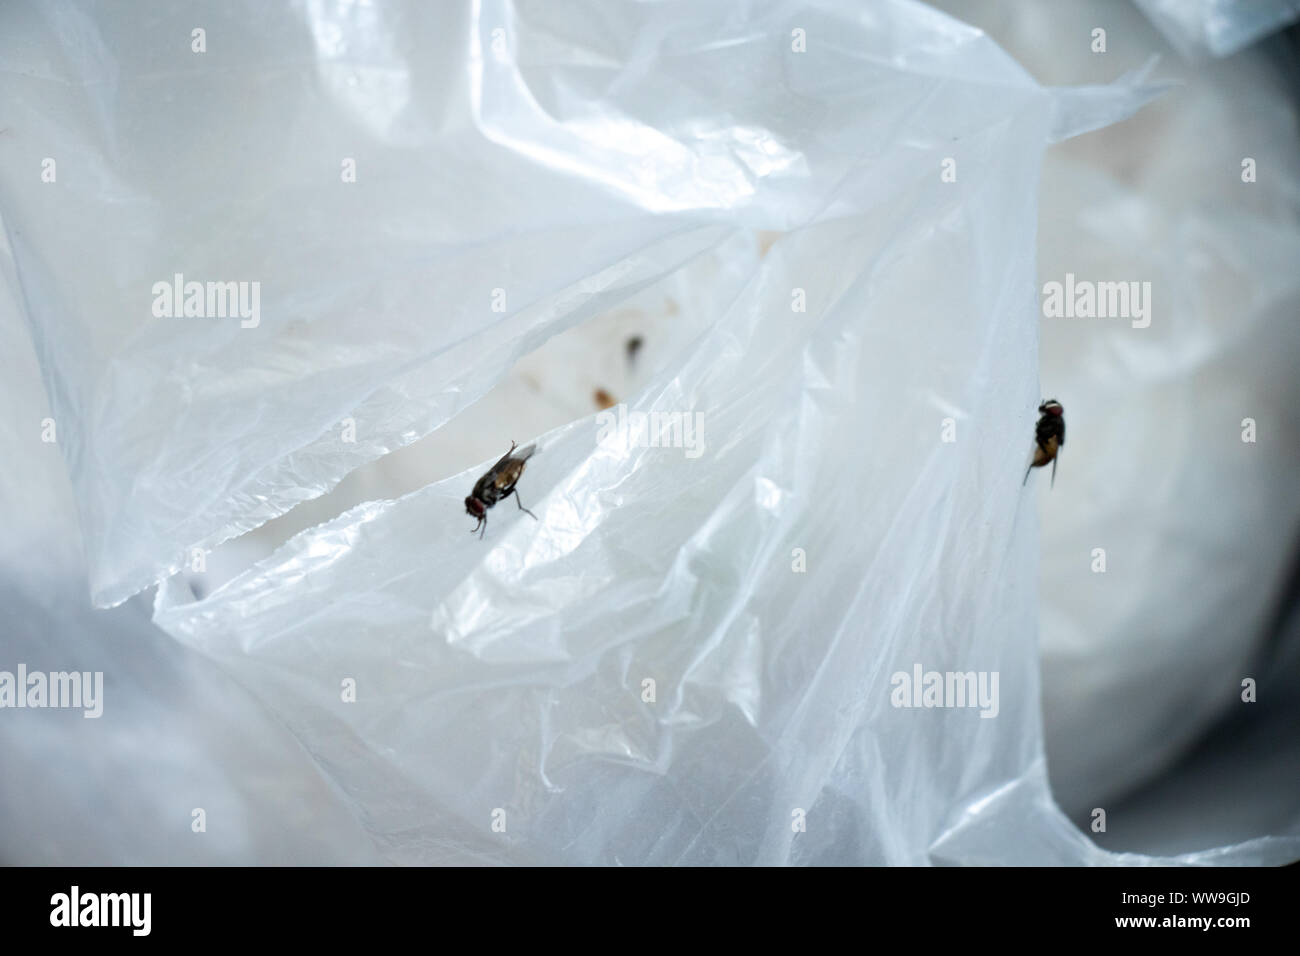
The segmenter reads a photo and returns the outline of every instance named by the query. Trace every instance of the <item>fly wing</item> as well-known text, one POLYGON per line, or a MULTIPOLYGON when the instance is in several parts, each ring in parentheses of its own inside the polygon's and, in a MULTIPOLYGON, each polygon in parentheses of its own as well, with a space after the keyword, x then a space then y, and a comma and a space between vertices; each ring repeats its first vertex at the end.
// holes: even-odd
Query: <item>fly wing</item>
POLYGON ((495 463, 485 476, 487 478, 497 473, 514 454, 515 445, 512 441, 511 449, 495 463))
POLYGON ((536 451, 536 445, 530 445, 518 452, 509 454, 498 463, 489 474, 490 484, 502 495, 508 495, 522 474, 526 462, 536 451))
POLYGON ((489 486, 500 484, 498 479, 514 456, 515 443, 512 443, 511 449, 504 455, 479 479, 474 488, 473 493, 474 497, 481 497, 481 492, 485 491, 489 486))
POLYGON ((1063 417, 1060 420, 1059 424, 1058 445, 1063 445, 1065 442, 1065 423, 1063 417))
POLYGON ((514 461, 524 462, 536 452, 536 445, 532 444, 524 448, 517 451, 513 441, 511 448, 506 454, 502 456, 489 471, 485 477, 494 475, 501 471, 509 462, 514 461))

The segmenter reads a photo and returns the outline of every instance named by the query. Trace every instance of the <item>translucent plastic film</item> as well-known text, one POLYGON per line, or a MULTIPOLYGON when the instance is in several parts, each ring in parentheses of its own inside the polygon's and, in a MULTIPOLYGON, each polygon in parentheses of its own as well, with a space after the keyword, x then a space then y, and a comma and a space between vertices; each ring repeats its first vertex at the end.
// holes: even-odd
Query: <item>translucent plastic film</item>
POLYGON ((166 50, 74 3, 18 9, 28 46, 0 98, 13 127, 0 187, 15 276, 64 449, 98 604, 118 603, 160 579, 154 623, 226 673, 291 731, 323 779, 299 783, 323 821, 350 841, 321 857, 368 858, 324 794, 334 794, 377 853, 389 862, 671 864, 1284 862, 1297 841, 1277 834, 1171 859, 1105 854, 1064 817, 1047 788, 1040 707, 1037 512, 1022 472, 1040 393, 1035 252, 1040 166, 1048 143, 1128 117, 1154 94, 1140 73, 1107 87, 1044 89, 984 35, 918 3, 483 3, 468 4, 237 6, 207 27, 201 53, 189 17, 157 9, 181 39, 166 50), (522 355, 663 280, 714 259, 707 319, 691 342, 624 403, 536 435, 500 421, 501 443, 537 444, 517 487, 473 537, 464 499, 492 459, 394 500, 371 501, 311 529, 198 601, 174 570, 188 557, 323 493, 353 469, 443 426, 490 391, 522 355), (13 170, 55 152, 60 190, 32 190, 13 170), (221 282, 227 315, 209 315, 208 282, 221 282))
MULTIPOLYGON (((1019 471, 1026 425, 1038 400, 1032 241, 1039 159, 1049 137, 1096 119, 1094 96, 1083 112, 1020 80, 990 98, 960 79, 973 64, 928 10, 901 7, 894 63, 925 47, 948 51, 921 73, 860 59, 854 123, 878 128, 849 173, 829 184, 822 213, 762 251, 735 233, 726 249, 741 278, 712 328, 634 402, 543 436, 520 486, 536 522, 507 502, 492 511, 484 540, 469 536, 463 500, 482 467, 394 501, 370 503, 297 537, 272 557, 198 603, 176 578, 160 592, 156 622, 255 689, 334 776, 386 855, 393 860, 623 863, 948 862, 996 857, 1003 862, 1075 862, 1103 857, 1055 809, 1045 784, 1037 706, 1035 517, 1019 471), (896 679, 920 669, 979 674, 967 709, 918 710, 896 679), (1020 840, 995 852, 982 845, 984 828, 1020 840)), ((1112 120, 1141 101, 1121 89, 1109 92, 1112 120)), ((789 46, 785 20, 762 42, 789 46)), ((998 73, 1001 54, 986 46, 988 77, 998 73)))
MULTIPOLYGON (((802 230, 777 243, 693 356, 625 413, 700 416, 688 441, 655 448, 598 416, 543 437, 523 483, 537 523, 507 503, 494 510, 484 541, 469 535, 462 500, 480 468, 398 500, 366 505, 293 540, 270 560, 198 603, 173 578, 159 600, 156 623, 216 660, 269 703, 336 778, 388 858, 399 862, 734 863, 1150 863, 1101 853, 1054 808, 1042 768, 1036 651, 1036 515, 1017 468, 1030 400, 1033 324, 1021 321, 1014 280, 981 282, 977 270, 997 229, 1021 229, 1032 205, 986 180, 951 239, 914 220, 850 220, 802 230), (919 669, 997 675, 965 708, 925 710, 897 697, 898 676, 919 669), (943 261, 951 281, 917 294, 917 279, 943 261), (816 290, 805 313, 788 309, 794 283, 816 290), (973 323, 957 301, 969 296, 982 320, 973 323), (963 437, 942 443, 946 423, 963 437)), ((1280 861, 1292 846, 1266 839, 1183 862, 1280 861)), ((999 170, 1014 174, 1025 158, 1011 150, 999 170)), ((1004 276, 1027 268, 1026 259, 1003 258, 1004 276)), ((917 193, 891 208, 916 210, 917 193)))
POLYGON ((890 1, 859 10, 829 3, 684 4, 504 2, 471 4, 233 4, 197 36, 189 12, 158 3, 149 31, 80 3, 37 4, 8 11, 12 35, 38 39, 10 49, 0 103, 8 124, 0 201, 82 518, 96 604, 116 604, 210 547, 320 494, 357 466, 432 431, 484 393, 513 362, 559 329, 592 315, 720 241, 730 227, 783 230, 822 219, 864 214, 902 183, 933 179, 952 142, 965 142, 972 162, 995 136, 989 114, 1045 102, 1046 94, 981 33, 918 5, 890 1), (50 158, 58 188, 31 189, 26 182, 50 158), (356 442, 339 441, 344 418, 355 423, 356 442))

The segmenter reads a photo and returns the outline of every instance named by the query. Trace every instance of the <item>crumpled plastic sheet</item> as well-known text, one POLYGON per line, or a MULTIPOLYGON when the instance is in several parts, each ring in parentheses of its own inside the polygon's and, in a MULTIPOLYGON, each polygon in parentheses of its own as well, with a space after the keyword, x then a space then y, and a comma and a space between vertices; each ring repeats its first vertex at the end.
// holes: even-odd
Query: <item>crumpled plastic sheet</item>
POLYGON ((36 355, 24 321, 11 251, 0 233, 0 457, 0 512, 6 530, 0 541, 0 670, 102 672, 100 717, 87 719, 81 709, 3 709, 0 718, 0 864, 9 865, 190 865, 309 864, 332 865, 383 862, 374 845, 298 740, 245 690, 209 660, 177 642, 150 623, 151 603, 141 596, 107 612, 90 606, 75 507, 59 445, 40 440, 50 412, 36 355), (193 831, 195 808, 207 814, 207 831, 193 831))
MULTIPOLYGON (((254 2, 221 14, 226 40, 202 54, 155 43, 157 33, 190 34, 192 14, 159 6, 147 32, 76 3, 38 4, 8 12, 13 33, 45 36, 54 53, 16 45, 3 105, 10 119, 4 216, 80 508, 96 605, 111 606, 185 565, 195 548, 209 548, 325 491, 356 467, 437 428, 482 395, 514 362, 556 332, 610 307, 743 227, 778 230, 870 210, 887 182, 931 179, 943 141, 982 143, 988 108, 974 101, 990 89, 1013 100, 1053 101, 987 39, 931 11, 892 2, 848 18, 835 4, 751 4, 721 13, 652 6, 489 2, 477 7, 312 5, 294 12, 254 2), (180 275, 187 281, 259 281, 257 327, 234 320, 155 318, 155 287, 180 275), (59 189, 31 190, 26 173, 51 153, 62 170, 59 189), (931 95, 945 100, 943 135, 914 118, 931 95), (822 37, 814 56, 791 51, 794 28, 822 37), (342 183, 344 158, 357 160, 357 183, 342 183), (356 442, 340 442, 343 419, 355 421, 356 442), (229 161, 208 161, 219 145, 229 161), (104 269, 71 267, 105 259, 104 269)), ((1082 91, 1104 117, 1130 89, 1082 91)), ((1103 123, 1076 97, 1061 122, 1103 123)))
POLYGON ((1189 58, 1228 56, 1300 18, 1300 0, 1133 0, 1182 55, 1189 58))
POLYGON ((26 125, 49 124, 86 170, 57 201, 18 191, 6 165, 0 197, 29 321, 63 435, 98 602, 117 603, 161 576, 154 621, 249 688, 299 739, 386 859, 399 862, 744 863, 1281 863, 1295 843, 1275 836, 1166 859, 1100 851, 1053 804, 1044 772, 1036 647, 1037 519, 1018 466, 1038 399, 1034 238, 1039 165, 1047 142, 1127 116, 1155 92, 1136 78, 1104 89, 1044 90, 981 34, 918 5, 748 4, 727 9, 481 4, 429 29, 421 8, 240 10, 239 72, 259 96, 238 103, 249 166, 188 165, 235 100, 204 70, 68 4, 19 9, 74 57, 47 67, 65 86, 18 79, 5 105, 26 125), (200 602, 172 572, 192 547, 214 544, 324 490, 357 465, 441 425, 547 337, 722 245, 739 264, 729 302, 691 350, 630 403, 634 410, 700 414, 704 449, 646 448, 588 418, 541 436, 521 486, 540 522, 498 505, 484 542, 469 537, 461 500, 483 465, 394 501, 370 502, 300 536, 200 602), (152 319, 149 287, 180 269, 199 277, 266 276, 261 326, 152 319), (891 674, 914 667, 1000 674, 998 714, 891 707, 891 674), (368 190, 333 185, 334 157, 358 153, 368 190), (764 256, 748 235, 752 228, 788 231, 764 256), (789 50, 794 28, 825 44, 814 57, 789 50), (337 422, 356 417, 357 446, 338 441, 337 422), (62 265, 107 257, 112 268, 76 272, 62 265), (488 310, 496 287, 508 290, 510 312, 488 310), (948 156, 957 157, 957 182, 938 176, 948 156))

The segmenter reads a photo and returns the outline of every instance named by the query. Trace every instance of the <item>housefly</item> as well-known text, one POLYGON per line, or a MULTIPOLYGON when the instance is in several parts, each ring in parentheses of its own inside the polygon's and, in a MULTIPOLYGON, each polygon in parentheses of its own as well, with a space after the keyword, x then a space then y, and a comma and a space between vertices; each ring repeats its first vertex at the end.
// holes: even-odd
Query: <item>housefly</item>
POLYGON ((514 493, 518 507, 537 520, 535 515, 522 505, 515 486, 523 472, 526 462, 536 451, 536 445, 531 445, 515 453, 516 443, 512 441, 511 449, 477 481, 470 496, 465 499, 466 512, 480 522, 471 532, 480 531, 480 538, 485 534, 487 520, 486 511, 502 499, 514 493))
POLYGON ((1022 485, 1026 483, 1031 469, 1052 463, 1052 486, 1054 486, 1056 464, 1061 446, 1065 443, 1065 425, 1063 415, 1063 407, 1057 400, 1051 399, 1043 402, 1038 408, 1040 417, 1036 425, 1034 453, 1032 461, 1027 469, 1022 485))

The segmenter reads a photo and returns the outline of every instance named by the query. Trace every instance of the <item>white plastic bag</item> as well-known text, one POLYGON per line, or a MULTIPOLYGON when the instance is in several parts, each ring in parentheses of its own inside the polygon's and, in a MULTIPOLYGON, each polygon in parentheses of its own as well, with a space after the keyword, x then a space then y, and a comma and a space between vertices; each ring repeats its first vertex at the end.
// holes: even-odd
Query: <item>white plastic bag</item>
MULTIPOLYGON (((698 24, 681 63, 667 58, 668 39, 622 84, 634 88, 651 65, 696 79, 718 57, 774 104, 743 126, 765 154, 785 157, 732 212, 735 226, 798 227, 761 258, 702 340, 628 409, 695 422, 698 444, 651 448, 593 416, 543 437, 521 485, 538 524, 505 503, 491 513, 486 541, 468 536, 462 500, 480 468, 397 500, 365 505, 299 537, 263 564, 196 604, 174 578, 159 596, 157 623, 237 674, 279 713, 337 779, 392 860, 434 862, 483 854, 500 860, 605 863, 925 862, 973 855, 959 809, 1010 787, 1011 801, 985 807, 980 821, 1006 813, 1062 860, 1095 853, 1051 806, 1035 747, 1038 729, 1032 510, 1019 487, 1026 423, 1037 401, 1032 237, 1038 162, 1051 135, 1115 118, 1141 101, 1127 89, 1050 95, 1010 66, 993 46, 919 7, 887 7, 887 23, 775 18, 768 32, 698 24), (998 673, 1001 691, 993 708, 934 711, 891 706, 892 676, 916 667, 998 673), (764 212, 766 190, 797 169, 782 204, 818 194, 811 221, 764 212), (837 39, 815 59, 787 50, 793 29, 837 39), (796 92, 824 105, 804 106, 797 135, 784 113, 796 92), (915 49, 945 51, 924 64, 906 63, 915 49), (817 156, 833 142, 834 176, 817 156)), ((1002 859, 1039 861, 1041 846, 1002 859)))
POLYGON ((1003 112, 1051 99, 983 36, 932 11, 896 2, 849 14, 834 4, 756 4, 727 14, 656 7, 487 2, 480 7, 310 7, 296 15, 254 3, 224 12, 220 43, 193 36, 192 16, 163 6, 148 32, 71 2, 14 11, 14 29, 53 49, 59 83, 47 82, 41 43, 17 47, 1 102, 10 128, 2 161, 16 185, 50 169, 57 181, 5 195, 5 219, 81 512, 96 604, 112 605, 183 566, 192 556, 322 493, 356 467, 437 428, 484 393, 514 361, 560 329, 597 313, 744 227, 784 230, 816 220, 868 213, 898 178, 933 181, 952 141, 980 149, 994 96, 1003 112), (931 95, 943 99, 941 120, 916 107, 931 95), (226 302, 226 282, 239 283, 241 312, 226 302), (356 442, 341 441, 344 419, 355 423, 356 442), (76 268, 106 258, 108 268, 76 268))
MULTIPOLYGON (((297 16, 244 9, 248 43, 226 45, 245 90, 185 49, 161 52, 71 6, 45 7, 46 36, 100 56, 69 61, 87 74, 63 88, 17 80, 9 105, 25 128, 54 127, 87 177, 53 200, 5 192, 6 222, 81 508, 98 602, 118 602, 205 548, 326 489, 354 467, 447 422, 548 336, 724 245, 738 281, 700 340, 628 405, 682 429, 662 448, 590 416, 543 436, 519 488, 538 523, 504 502, 491 512, 486 540, 470 538, 462 502, 481 466, 392 502, 372 502, 297 537, 268 560, 196 603, 174 576, 159 589, 155 621, 253 690, 301 739, 388 860, 629 863, 1098 862, 1108 860, 1054 808, 1043 769, 1036 646, 1036 518, 1019 469, 1038 394, 1034 235, 1039 164, 1047 141, 1124 117, 1153 92, 1136 84, 1057 92, 1042 89, 982 35, 920 5, 747 4, 722 8, 484 3, 474 11, 310 7, 297 16), (262 281, 258 323, 154 318, 152 285, 180 271, 190 278, 262 281), (979 707, 903 707, 896 678, 916 670, 997 675, 996 696, 979 707), (243 135, 247 150, 216 178, 203 156, 213 129, 243 135), (111 225, 113 268, 80 273, 60 263, 99 260, 111 225), (788 231, 764 257, 748 237, 755 228, 788 231), (343 419, 355 420, 357 443, 340 439, 343 419)), ((1215 852, 1215 861, 1280 861, 1293 848, 1281 838, 1215 852)))

